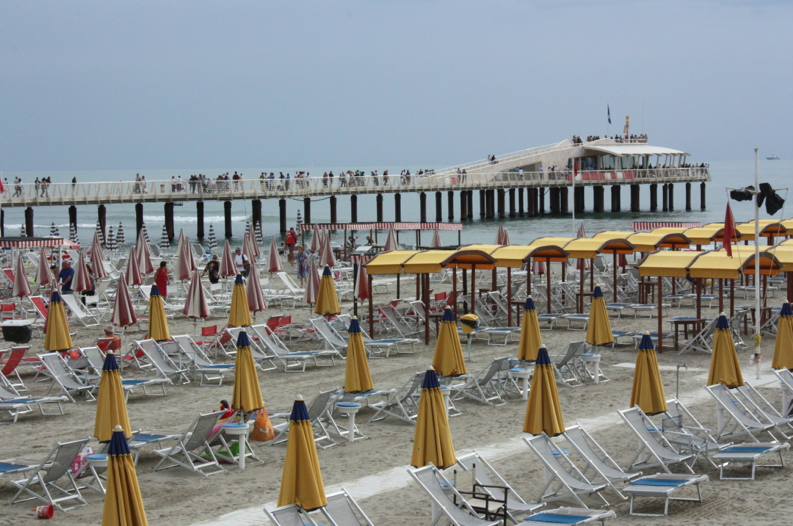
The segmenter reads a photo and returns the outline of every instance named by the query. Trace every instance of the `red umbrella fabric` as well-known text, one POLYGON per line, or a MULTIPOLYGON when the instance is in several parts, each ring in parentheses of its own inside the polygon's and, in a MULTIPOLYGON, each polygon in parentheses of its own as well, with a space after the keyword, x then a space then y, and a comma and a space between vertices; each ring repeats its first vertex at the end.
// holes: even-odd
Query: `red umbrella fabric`
POLYGON ((226 239, 220 260, 219 272, 221 276, 227 277, 232 276, 236 276, 237 272, 229 241, 226 239))
POLYGON ((317 298, 319 289, 320 281, 319 273, 316 258, 311 258, 311 264, 304 295, 305 302, 310 305, 315 305, 317 298))
POLYGON ((203 319, 209 317, 209 308, 203 286, 201 280, 201 274, 197 269, 193 271, 184 306, 182 312, 186 317, 195 319, 199 318, 203 319))
POLYGON ((435 229, 434 232, 432 240, 430 244, 431 249, 432 248, 437 248, 443 246, 442 243, 438 229, 435 229))
POLYGON ((72 290, 79 292, 84 292, 92 290, 94 288, 92 283, 90 274, 87 267, 86 261, 86 257, 84 253, 80 253, 75 266, 75 272, 73 277, 72 290))
POLYGON ((509 236, 507 229, 504 228, 502 232, 502 236, 501 243, 503 245, 510 245, 510 241, 509 236))
POLYGON ((252 262, 256 260, 258 255, 258 251, 256 247, 255 241, 253 239, 252 233, 249 231, 244 234, 243 243, 243 253, 249 256, 252 262))
POLYGON ((355 297, 362 300, 366 300, 370 297, 370 293, 368 279, 368 274, 364 265, 360 264, 358 266, 358 270, 354 288, 354 293, 355 297))
MULTIPOLYGON (((104 256, 102 247, 98 237, 98 233, 95 231, 92 243, 90 247, 91 260, 94 265, 92 266, 101 266, 101 262, 104 261, 104 256)), ((102 274, 105 274, 101 277, 106 277, 106 274, 102 268, 102 274)))
POLYGON ((264 296, 259 279, 258 271, 254 262, 251 262, 250 271, 246 285, 246 290, 247 300, 250 312, 254 314, 267 308, 267 303, 264 296))
POLYGON ((268 257, 268 272, 272 273, 284 271, 278 250, 275 238, 272 238, 269 250, 268 257))
POLYGON ((254 253, 256 258, 257 258, 262 254, 259 247, 255 233, 256 232, 252 229, 247 232, 248 236, 249 234, 251 249, 252 247, 252 253, 254 253))
POLYGON ((180 237, 180 239, 176 275, 177 279, 181 281, 187 280, 192 278, 193 273, 197 268, 191 247, 186 237, 180 237))
POLYGON ((21 252, 20 252, 17 257, 16 267, 14 271, 14 279, 12 293, 13 297, 23 298, 31 295, 32 291, 29 284, 21 252))
POLYGON ((142 229, 140 230, 136 246, 138 264, 142 275, 147 275, 154 272, 154 268, 151 259, 151 254, 142 229))
POLYGON ((312 253, 317 253, 321 246, 321 240, 323 235, 321 230, 314 230, 312 236, 311 244, 310 249, 312 253))
POLYGON ((138 259, 136 245, 131 248, 124 276, 129 286, 138 286, 143 284, 143 280, 138 259))
POLYGON ((53 284, 54 282, 54 278, 48 264, 46 253, 44 248, 42 248, 40 255, 38 268, 36 273, 35 280, 40 287, 53 284))
POLYGON ((323 266, 333 267, 336 263, 333 253, 331 245, 330 236, 325 234, 321 247, 320 252, 320 259, 319 264, 323 266))
POLYGON ((398 245, 396 237, 396 232, 392 227, 388 233, 384 249, 385 251, 398 250, 398 245))
POLYGON ((122 327, 127 327, 138 322, 129 292, 125 276, 120 276, 118 280, 118 287, 115 298, 111 321, 115 326, 122 327))

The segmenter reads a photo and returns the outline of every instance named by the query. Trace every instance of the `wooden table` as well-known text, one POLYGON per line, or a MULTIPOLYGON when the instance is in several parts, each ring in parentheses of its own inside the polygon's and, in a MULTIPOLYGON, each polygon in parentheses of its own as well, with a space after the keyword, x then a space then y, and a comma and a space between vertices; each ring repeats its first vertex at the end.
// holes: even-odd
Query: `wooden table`
POLYGON ((688 339, 689 326, 692 326, 692 336, 702 329, 706 320, 702 318, 688 317, 678 317, 668 320, 674 333, 674 339, 675 351, 679 351, 679 329, 682 324, 684 331, 684 337, 688 339))

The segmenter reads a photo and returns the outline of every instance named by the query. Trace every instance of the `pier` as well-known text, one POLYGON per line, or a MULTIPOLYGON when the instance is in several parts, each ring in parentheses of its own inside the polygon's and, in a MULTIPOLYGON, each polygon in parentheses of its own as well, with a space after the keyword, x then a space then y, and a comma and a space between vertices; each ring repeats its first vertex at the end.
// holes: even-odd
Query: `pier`
MULTIPOLYGON (((27 234, 33 236, 34 208, 41 206, 69 206, 69 224, 77 225, 77 206, 97 205, 97 222, 104 231, 106 206, 113 204, 135 204, 137 230, 142 227, 144 205, 163 204, 167 234, 173 239, 174 204, 196 202, 197 238, 204 238, 204 201, 224 201, 225 237, 232 237, 231 200, 249 200, 252 206, 252 224, 261 223, 262 206, 278 207, 281 233, 287 230, 286 199, 303 200, 304 222, 311 222, 312 199, 323 199, 329 202, 331 222, 345 220, 337 215, 338 199, 349 198, 349 221, 402 221, 402 194, 419 194, 420 222, 464 221, 474 219, 474 193, 477 192, 479 218, 534 217, 547 214, 583 213, 586 208, 586 194, 591 193, 591 211, 604 212, 605 187, 611 187, 611 212, 622 212, 622 187, 627 186, 630 211, 641 210, 641 186, 649 188, 650 211, 658 211, 658 185, 661 189, 662 211, 674 211, 674 184, 685 184, 685 210, 692 210, 692 185, 699 183, 700 209, 706 208, 706 183, 711 180, 708 167, 688 167, 685 162, 688 153, 644 144, 628 144, 604 139, 583 144, 568 141, 508 154, 493 160, 484 160, 419 175, 390 174, 327 178, 257 179, 200 182, 167 180, 138 182, 55 183, 46 186, 9 183, 2 199, 2 208, 24 208, 27 234), (358 217, 357 195, 376 194, 376 210, 372 217, 358 217), (384 204, 386 194, 393 195, 393 217, 385 217, 384 204), (434 215, 429 215, 428 203, 434 203, 434 215)), ((0 230, 4 230, 4 213, 0 212, 0 230)))

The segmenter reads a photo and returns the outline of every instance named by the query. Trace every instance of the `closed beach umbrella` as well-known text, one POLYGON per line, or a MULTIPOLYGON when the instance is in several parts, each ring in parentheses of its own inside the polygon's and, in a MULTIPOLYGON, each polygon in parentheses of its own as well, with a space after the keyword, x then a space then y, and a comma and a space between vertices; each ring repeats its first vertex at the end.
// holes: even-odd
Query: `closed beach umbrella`
POLYGON ((448 417, 445 403, 437 376, 433 369, 428 369, 425 374, 420 397, 414 437, 413 450, 410 464, 417 468, 423 467, 431 463, 441 469, 445 469, 455 464, 457 459, 448 421, 448 417))
MULTIPOLYGON (((90 246, 86 254, 90 253, 91 267, 94 275, 94 279, 97 280, 103 279, 108 277, 108 274, 104 266, 104 254, 101 246, 98 242, 90 246)), ((111 233, 112 235, 112 228, 111 233)))
POLYGON ((40 254, 38 266, 35 279, 40 287, 53 284, 54 282, 54 278, 48 264, 48 260, 44 248, 42 248, 40 254))
POLYGON ((150 294, 149 307, 149 326, 147 338, 153 339, 157 341, 169 340, 171 337, 167 320, 164 308, 164 304, 157 285, 152 285, 150 294))
POLYGON ((296 223, 295 227, 295 231, 297 235, 300 235, 302 230, 303 222, 302 214, 300 210, 298 210, 297 213, 296 223))
POLYGON ((251 262, 249 276, 246 285, 246 294, 249 311, 255 316, 256 313, 267 308, 267 303, 264 296, 259 279, 258 271, 254 262, 251 262))
POLYGON ((507 231, 503 226, 504 225, 500 225, 496 235, 495 244, 498 245, 510 245, 509 238, 507 231))
MULTIPOLYGON (((25 268, 21 251, 17 256, 16 266, 14 270, 14 279, 12 291, 12 296, 19 298, 27 297, 31 295, 32 291, 28 279, 25 268)), ((46 258, 43 263, 46 265, 46 258)))
POLYGON ((100 379, 96 409, 94 435, 101 442, 110 442, 113 428, 117 425, 121 426, 125 437, 129 438, 132 433, 120 374, 116 356, 111 352, 106 355, 100 379))
POLYGON ((249 232, 244 235, 243 240, 243 248, 242 252, 247 255, 249 255, 251 261, 256 261, 258 254, 258 250, 254 241, 252 233, 249 232))
POLYGON ((639 344, 630 403, 630 407, 639 406, 645 414, 651 415, 663 412, 668 409, 655 351, 653 343, 649 333, 645 332, 639 344))
POLYGON ((124 275, 129 286, 137 286, 142 285, 143 279, 138 261, 137 251, 135 246, 131 247, 124 275))
POLYGON ((261 253, 256 240, 253 230, 252 230, 246 234, 247 240, 247 245, 249 252, 246 252, 253 255, 251 259, 257 259, 261 253))
POLYGON ((91 260, 94 268, 102 265, 102 261, 104 261, 104 255, 102 245, 100 241, 98 233, 95 232, 90 248, 91 260))
POLYGON ((188 241, 184 238, 180 244, 178 251, 178 257, 176 273, 176 278, 181 281, 191 279, 193 273, 197 268, 193 254, 193 250, 188 241))
POLYGON ((258 223, 255 223, 255 235, 257 243, 257 245, 263 244, 263 236, 260 222, 256 222, 258 223))
POLYGON ((226 240, 224 246, 220 260, 219 269, 219 274, 224 277, 235 276, 237 275, 236 266, 229 242, 230 241, 226 240))
POLYGON ((188 289, 184 307, 182 312, 186 317, 194 319, 202 319, 209 316, 209 310, 207 300, 201 280, 201 274, 198 270, 194 270, 192 276, 188 289))
POLYGON ((357 318, 353 316, 348 330, 349 338, 347 350, 345 380, 344 385, 344 391, 351 393, 362 393, 374 389, 365 348, 359 323, 357 318))
POLYGON ((213 253, 217 248, 217 242, 213 226, 211 223, 209 226, 209 230, 207 242, 209 250, 213 253))
POLYGON ((112 225, 109 229, 107 239, 106 247, 108 251, 113 252, 117 251, 117 244, 116 237, 113 230, 112 225))
POLYGON ((76 226, 73 222, 70 225, 69 236, 69 240, 77 244, 79 244, 79 239, 76 226))
POLYGON ((126 277, 123 275, 118 278, 118 285, 114 302, 113 311, 111 317, 111 322, 118 327, 127 327, 137 323, 138 321, 130 295, 128 288, 126 277))
POLYGON ((776 336, 774 354, 772 362, 772 368, 777 369, 793 369, 793 310, 789 302, 785 302, 782 307, 780 314, 776 336))
POLYGON ((718 383, 722 383, 728 388, 732 388, 744 385, 744 383, 732 335, 730 326, 725 314, 721 313, 717 321, 714 334, 712 355, 707 385, 713 385, 718 383))
POLYGON ((432 364, 437 374, 447 377, 452 376, 459 376, 467 373, 466 367, 459 338, 456 321, 451 307, 446 306, 439 330, 432 364))
POLYGON ((596 286, 593 292, 586 338, 586 342, 594 346, 600 346, 613 343, 613 335, 603 295, 600 287, 596 286))
POLYGON ((356 279, 354 287, 354 296, 361 300, 365 300, 369 298, 371 293, 369 289, 368 274, 364 265, 358 263, 358 267, 356 279))
POLYGON ((304 294, 304 299, 307 304, 312 305, 316 304, 320 286, 320 277, 316 259, 311 257, 310 270, 308 276, 304 294))
MULTIPOLYGON (((149 236, 145 223, 143 223, 141 227, 141 231, 144 239, 146 243, 150 243, 151 242, 149 236)), ((140 231, 139 234, 140 236, 140 231)))
POLYGON ((521 327, 521 335, 518 350, 518 359, 527 362, 536 361, 539 348, 542 344, 542 339, 540 331, 537 313, 532 297, 528 295, 524 307, 524 316, 521 327))
POLYGON ((20 237, 28 237, 26 232, 26 228, 24 223, 22 223, 20 230, 20 237))
POLYGON ((104 244, 104 234, 102 230, 101 225, 99 221, 97 221, 95 229, 95 232, 96 236, 101 244, 104 244))
POLYGON ((442 243, 438 229, 435 229, 434 232, 430 245, 431 248, 437 248, 443 246, 442 243))
POLYGON ((539 349, 531 384, 524 423, 523 431, 535 435, 545 433, 549 436, 555 436, 561 434, 565 429, 560 406, 554 372, 547 350, 544 345, 539 349))
POLYGON ((168 234, 167 228, 164 223, 162 230, 160 243, 159 244, 159 248, 163 250, 169 250, 171 245, 168 234))
POLYGON ((130 451, 126 436, 123 429, 118 425, 113 428, 113 433, 108 450, 108 462, 106 475, 107 479, 101 526, 148 526, 135 466, 130 451))
POLYGON ((268 272, 273 273, 279 272, 283 271, 283 268, 275 238, 272 238, 268 254, 268 272))
POLYGON ((48 351, 63 351, 68 350, 74 347, 61 296, 59 291, 53 291, 50 302, 49 309, 45 325, 45 333, 44 349, 48 351))
POLYGON ((264 405, 255 363, 251 351, 251 342, 246 331, 240 331, 236 344, 237 350, 235 361, 235 376, 233 394, 231 405, 233 409, 247 413, 262 408, 264 405))
POLYGON ((151 258, 151 254, 146 237, 142 230, 138 237, 136 248, 139 267, 142 275, 147 275, 154 272, 154 267, 151 258))
POLYGON ((91 280, 90 272, 89 274, 84 252, 80 252, 75 267, 75 272, 73 277, 72 288, 74 291, 81 292, 86 292, 91 290, 94 288, 91 280))
POLYGON ((125 237, 122 223, 120 223, 117 231, 116 238, 116 242, 120 245, 125 243, 125 237))
POLYGON ((323 237, 320 252, 320 264, 331 267, 335 266, 336 263, 331 244, 330 236, 327 234, 323 237))
POLYGON ((321 246, 321 242, 322 234, 320 229, 314 229, 312 235, 310 249, 312 253, 317 253, 321 246))
POLYGON ((325 266, 319 286, 314 312, 323 316, 334 315, 340 313, 340 309, 334 281, 330 268, 325 266))
POLYGON ((251 325, 252 321, 248 305, 244 281, 242 275, 238 274, 235 279, 235 283, 233 289, 229 314, 228 323, 230 326, 237 327, 251 325))
POLYGON ((315 443, 312 426, 305 402, 302 398, 297 398, 294 402, 290 418, 289 430, 286 453, 278 502, 278 506, 282 506, 294 504, 307 511, 328 505, 327 501, 315 443))
POLYGON ((396 237, 396 233, 394 228, 390 228, 388 233, 385 244, 384 249, 386 251, 398 250, 398 243, 396 237))
POLYGON ((51 224, 50 235, 52 237, 60 237, 59 229, 58 228, 53 221, 51 224))

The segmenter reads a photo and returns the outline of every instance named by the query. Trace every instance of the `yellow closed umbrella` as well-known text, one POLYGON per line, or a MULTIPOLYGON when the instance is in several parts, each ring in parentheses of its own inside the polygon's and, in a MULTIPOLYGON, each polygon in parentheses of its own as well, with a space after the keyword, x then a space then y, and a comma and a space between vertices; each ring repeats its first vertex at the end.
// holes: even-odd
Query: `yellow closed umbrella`
MULTIPOLYGON (((228 321, 228 325, 235 327, 239 327, 251 325, 252 321, 249 307, 247 299, 247 293, 242 275, 237 273, 234 285, 232 295, 228 321)), ((249 279, 258 279, 258 276, 250 276, 249 279)))
POLYGON ((521 328, 521 335, 518 350, 518 360, 531 362, 536 360, 539 348, 542 344, 542 339, 540 331, 537 313, 532 297, 528 295, 524 307, 524 316, 521 328))
POLYGON ((732 335, 730 326, 725 314, 721 313, 717 322, 714 334, 713 347, 707 385, 712 385, 720 383, 724 384, 728 388, 732 388, 744 385, 743 379, 732 335))
POLYGON ((328 505, 327 501, 315 443, 312 425, 304 399, 295 399, 290 417, 290 425, 286 453, 278 502, 278 506, 294 504, 305 510, 311 510, 328 505))
POLYGON ((53 291, 51 297, 45 328, 45 334, 44 349, 48 351, 64 351, 72 348, 73 344, 61 296, 58 291, 53 291))
POLYGON ((347 351, 344 391, 350 393, 362 393, 374 389, 365 348, 359 323, 357 318, 353 317, 348 330, 349 336, 347 351))
POLYGON ((264 406, 258 375, 250 347, 251 343, 247 331, 240 331, 236 344, 237 350, 235 361, 235 376, 233 394, 231 403, 232 409, 249 413, 264 406))
POLYGON ((110 442, 113 430, 116 425, 121 427, 126 438, 131 437, 131 428, 122 383, 116 358, 114 354, 111 352, 106 355, 100 379, 96 410, 94 435, 101 442, 110 442))
POLYGON ((157 285, 152 285, 150 294, 149 307, 149 321, 148 334, 147 338, 153 339, 157 341, 169 340, 171 337, 162 298, 160 295, 157 285))
POLYGON ((467 373, 465 362, 463 356, 462 349, 457 329, 456 321, 451 307, 446 306, 439 330, 432 364, 436 373, 442 376, 449 377, 459 376, 467 373))
POLYGON ((446 407, 437 376, 433 369, 428 369, 425 374, 420 397, 411 462, 412 467, 420 468, 432 463, 441 469, 445 469, 456 463, 456 456, 449 425, 446 407))
POLYGON ((613 343, 613 335, 602 291, 600 287, 596 286, 593 292, 586 338, 586 342, 594 346, 600 346, 613 343))
POLYGON ((119 424, 113 428, 107 455, 107 480, 101 526, 149 526, 146 516, 134 463, 131 456, 125 432, 119 424))
POLYGON ((663 385, 660 375, 655 349, 649 332, 645 332, 639 344, 630 403, 629 407, 638 406, 644 413, 651 415, 663 412, 668 409, 663 385))
POLYGON ((314 312, 323 316, 334 315, 340 313, 340 309, 334 281, 330 268, 326 265, 323 271, 317 296, 314 312))
POLYGON ((777 369, 793 369, 793 310, 789 302, 785 302, 782 307, 778 323, 775 343, 774 354, 772 362, 772 368, 777 369))
POLYGON ((523 431, 535 435, 545 433, 551 437, 561 434, 565 429, 560 406, 553 367, 546 348, 543 344, 539 349, 533 376, 526 409, 523 431))

